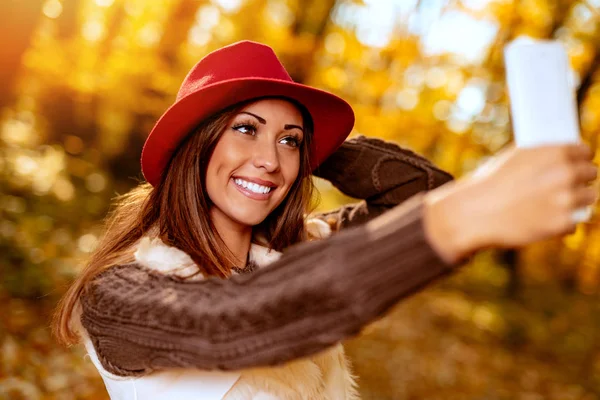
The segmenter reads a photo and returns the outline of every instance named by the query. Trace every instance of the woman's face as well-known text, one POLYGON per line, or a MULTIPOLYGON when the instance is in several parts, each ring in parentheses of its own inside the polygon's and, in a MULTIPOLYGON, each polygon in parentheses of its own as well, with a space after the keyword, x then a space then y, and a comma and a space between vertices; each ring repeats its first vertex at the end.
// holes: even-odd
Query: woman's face
POLYGON ((230 120, 217 144, 207 166, 206 188, 213 205, 210 212, 212 220, 225 218, 241 225, 252 226, 259 224, 284 200, 299 173, 301 144, 303 140, 303 120, 300 111, 290 102, 279 99, 265 99, 249 104, 230 120))

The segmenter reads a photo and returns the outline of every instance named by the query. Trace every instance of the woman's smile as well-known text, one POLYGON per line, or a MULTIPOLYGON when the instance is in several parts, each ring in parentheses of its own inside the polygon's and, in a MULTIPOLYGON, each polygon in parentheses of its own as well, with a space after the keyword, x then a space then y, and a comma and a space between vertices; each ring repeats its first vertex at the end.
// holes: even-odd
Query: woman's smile
POLYGON ((255 200, 267 200, 271 197, 276 187, 271 187, 259 185, 239 178, 231 178, 231 181, 236 188, 243 194, 248 197, 255 200))

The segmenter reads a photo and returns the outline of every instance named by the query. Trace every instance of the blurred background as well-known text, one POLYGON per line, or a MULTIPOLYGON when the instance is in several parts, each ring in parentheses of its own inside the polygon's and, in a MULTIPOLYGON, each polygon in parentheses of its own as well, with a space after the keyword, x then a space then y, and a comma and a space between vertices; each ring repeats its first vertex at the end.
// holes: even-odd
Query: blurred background
MULTIPOLYGON (((97 371, 79 348, 64 349, 55 344, 48 331, 50 312, 97 242, 112 197, 127 191, 142 180, 139 164, 142 143, 159 115, 170 105, 189 68, 207 52, 241 39, 261 40, 274 48, 295 80, 337 93, 351 103, 358 116, 354 134, 377 136, 409 148, 429 158, 458 177, 472 170, 512 140, 502 55, 503 45, 520 35, 561 40, 569 53, 579 105, 583 140, 597 150, 600 125, 600 0, 1 0, 0 5, 0 279, 0 399, 108 399, 97 371)), ((488 251, 480 253, 461 272, 432 286, 397 306, 387 317, 369 326, 360 337, 346 341, 364 399, 600 399, 600 223, 596 216, 589 223, 581 224, 575 234, 536 244, 519 251, 488 251)), ((350 200, 319 179, 322 211, 350 200)))

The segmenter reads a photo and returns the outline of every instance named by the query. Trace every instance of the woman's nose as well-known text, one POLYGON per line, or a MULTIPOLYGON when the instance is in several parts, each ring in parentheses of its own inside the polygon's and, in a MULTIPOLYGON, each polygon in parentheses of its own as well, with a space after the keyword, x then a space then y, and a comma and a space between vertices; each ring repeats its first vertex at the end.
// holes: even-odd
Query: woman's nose
POLYGON ((279 169, 280 165, 279 155, 275 143, 270 143, 260 142, 255 145, 254 155, 253 159, 255 167, 260 168, 264 168, 268 172, 274 172, 279 169))

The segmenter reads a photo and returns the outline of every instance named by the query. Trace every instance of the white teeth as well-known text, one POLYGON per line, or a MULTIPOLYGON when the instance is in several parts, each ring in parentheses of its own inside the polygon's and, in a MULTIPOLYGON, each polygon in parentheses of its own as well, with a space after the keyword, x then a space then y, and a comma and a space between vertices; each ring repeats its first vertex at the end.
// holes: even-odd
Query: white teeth
POLYGON ((237 178, 233 181, 238 185, 248 189, 253 192, 261 194, 264 194, 269 192, 273 189, 272 188, 264 186, 259 185, 254 183, 248 182, 244 180, 237 178))

